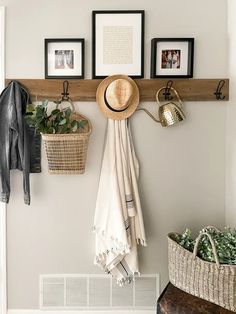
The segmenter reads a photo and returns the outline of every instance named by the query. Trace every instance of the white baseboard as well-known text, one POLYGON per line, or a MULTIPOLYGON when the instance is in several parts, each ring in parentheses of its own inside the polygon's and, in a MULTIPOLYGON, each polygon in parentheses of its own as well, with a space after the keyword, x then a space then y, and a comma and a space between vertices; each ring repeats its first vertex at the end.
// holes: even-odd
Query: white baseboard
POLYGON ((113 311, 107 310, 99 311, 95 310, 93 311, 89 310, 87 311, 84 310, 80 311, 76 310, 76 311, 71 310, 65 311, 62 310, 58 311, 49 311, 41 310, 43 311, 37 310, 10 310, 10 308, 7 312, 7 314, 154 314, 157 312, 154 310, 122 310, 124 311, 116 310, 111 310, 113 311))

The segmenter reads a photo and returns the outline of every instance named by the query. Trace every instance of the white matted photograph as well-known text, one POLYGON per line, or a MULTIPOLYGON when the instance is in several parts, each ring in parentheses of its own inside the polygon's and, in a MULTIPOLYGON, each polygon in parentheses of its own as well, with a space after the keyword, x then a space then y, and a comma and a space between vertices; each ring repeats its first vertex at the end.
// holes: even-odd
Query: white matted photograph
POLYGON ((45 78, 55 78, 62 79, 66 78, 68 79, 72 78, 77 79, 84 79, 84 39, 45 39, 45 78))
POLYGON ((193 77, 193 69, 194 47, 194 38, 153 38, 151 44, 151 78, 156 78, 173 77, 178 78, 184 77, 188 78, 193 77))
POLYGON ((93 26, 93 72, 92 74, 93 78, 103 78, 107 76, 121 73, 134 78, 143 78, 144 74, 144 10, 139 11, 93 11, 92 28, 93 26))

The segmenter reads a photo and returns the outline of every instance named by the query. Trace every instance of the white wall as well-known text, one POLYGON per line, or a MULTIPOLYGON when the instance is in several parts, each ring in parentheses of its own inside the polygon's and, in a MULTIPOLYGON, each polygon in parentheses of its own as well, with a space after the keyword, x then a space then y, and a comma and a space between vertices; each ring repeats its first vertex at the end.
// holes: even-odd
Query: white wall
POLYGON ((235 119, 236 111, 236 62, 235 58, 236 44, 236 22, 234 13, 236 9, 236 2, 232 0, 228 0, 228 27, 229 49, 229 59, 228 63, 229 67, 230 87, 230 101, 227 107, 226 132, 226 225, 236 226, 236 192, 236 143, 235 139, 236 129, 235 119))
MULTIPOLYGON (((141 167, 140 190, 149 247, 140 249, 141 273, 161 273, 163 287, 168 280, 167 265, 167 247, 166 234, 170 231, 181 231, 188 226, 195 231, 211 223, 219 227, 224 226, 225 178, 225 120, 227 102, 195 102, 186 104, 187 121, 180 125, 165 129, 156 124, 140 111, 131 118, 136 148, 141 167)), ((45 158, 43 153, 43 173, 31 175, 32 199, 32 206, 23 205, 22 178, 21 173, 13 172, 11 184, 12 192, 8 213, 8 308, 38 308, 38 276, 42 273, 96 273, 101 271, 93 265, 94 239, 91 231, 104 139, 106 121, 94 103, 79 103, 78 108, 92 120, 93 132, 88 153, 87 172, 81 176, 51 176, 47 174, 45 158)), ((83 0, 43 0, 39 1, 25 0, 2 0, 1 3, 7 7, 7 49, 6 68, 7 78, 44 78, 44 38, 65 37, 86 37, 86 77, 91 78, 91 11, 97 9, 146 9, 145 54, 145 74, 149 78, 150 56, 150 40, 154 37, 196 37, 194 78, 214 78, 227 76, 227 2, 223 0, 184 0, 180 1, 170 0, 139 0, 133 1, 83 0)), ((147 105, 155 108, 155 103, 147 105)))
MULTIPOLYGON (((7 285, 6 270, 6 204, 0 202, 0 314, 5 314, 7 306, 6 301, 6 290, 7 285)), ((0 44, 1 42, 0 49, 0 62, 1 66, 0 73, 0 91, 4 90, 5 82, 5 8, 0 5, 0 44)))

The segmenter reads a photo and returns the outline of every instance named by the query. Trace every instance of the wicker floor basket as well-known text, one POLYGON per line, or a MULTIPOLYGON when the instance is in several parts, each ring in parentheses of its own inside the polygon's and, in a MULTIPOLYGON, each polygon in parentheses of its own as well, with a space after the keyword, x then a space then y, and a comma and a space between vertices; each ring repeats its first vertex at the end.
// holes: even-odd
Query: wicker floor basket
POLYGON ((168 234, 169 273, 170 283, 188 293, 214 303, 234 312, 236 312, 236 265, 231 265, 219 264, 214 243, 208 232, 201 232, 196 241, 194 252, 192 253, 185 249, 173 240, 176 234, 172 233, 168 234), (197 247, 200 240, 204 234, 209 237, 217 263, 213 263, 204 261, 197 256, 197 247))
POLYGON ((84 132, 80 133, 60 134, 42 134, 42 138, 44 143, 45 148, 48 162, 48 170, 50 174, 84 174, 85 168, 89 139, 92 129, 91 123, 88 119, 81 115, 80 114, 81 119, 85 119, 88 121, 88 125, 84 132))

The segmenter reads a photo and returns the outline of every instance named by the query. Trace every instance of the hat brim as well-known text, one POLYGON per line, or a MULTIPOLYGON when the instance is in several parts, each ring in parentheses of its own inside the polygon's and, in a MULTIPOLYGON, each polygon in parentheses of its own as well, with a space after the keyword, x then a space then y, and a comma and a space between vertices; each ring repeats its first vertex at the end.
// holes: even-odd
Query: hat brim
POLYGON ((138 106, 139 102, 139 91, 138 87, 134 81, 129 77, 125 75, 113 75, 104 79, 99 85, 97 89, 96 96, 96 100, 102 113, 109 118, 115 120, 122 120, 127 118, 131 116, 134 112, 138 106), (110 83, 118 79, 124 79, 128 81, 129 81, 133 88, 133 96, 131 101, 128 107, 123 111, 119 111, 121 112, 114 111, 108 107, 105 101, 105 92, 110 83))

